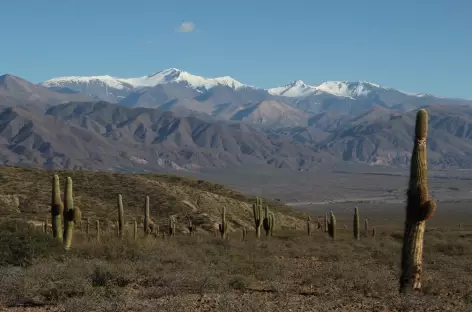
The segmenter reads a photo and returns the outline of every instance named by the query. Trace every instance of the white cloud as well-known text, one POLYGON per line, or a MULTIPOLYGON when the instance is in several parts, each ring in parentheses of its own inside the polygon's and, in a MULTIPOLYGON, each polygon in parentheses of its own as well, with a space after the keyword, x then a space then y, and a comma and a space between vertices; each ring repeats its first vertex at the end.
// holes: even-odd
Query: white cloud
POLYGON ((196 27, 196 25, 192 22, 184 22, 182 23, 181 23, 178 29, 179 32, 191 32, 195 31, 196 27))

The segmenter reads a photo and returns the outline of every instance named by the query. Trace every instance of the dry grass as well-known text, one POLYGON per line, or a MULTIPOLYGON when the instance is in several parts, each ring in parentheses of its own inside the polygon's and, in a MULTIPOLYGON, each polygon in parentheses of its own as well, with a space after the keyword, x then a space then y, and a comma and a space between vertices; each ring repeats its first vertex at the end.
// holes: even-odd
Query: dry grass
MULTIPOLYGON (((426 232, 425 251, 425 278, 423 291, 408 299, 398 294, 398 272, 401 242, 401 231, 386 231, 380 226, 376 238, 362 237, 361 241, 353 241, 351 230, 339 229, 339 240, 333 241, 324 233, 317 231, 309 238, 302 232, 279 232, 271 239, 254 240, 252 231, 244 243, 235 233, 228 241, 206 236, 191 237, 182 235, 169 239, 144 238, 119 240, 110 232, 99 244, 91 237, 89 241, 80 233, 76 233, 75 247, 68 253, 38 255, 32 265, 24 268, 3 266, 0 275, 0 300, 4 307, 27 302, 45 305, 30 311, 46 311, 44 306, 59 311, 291 311, 472 311, 472 231, 468 229, 431 228, 426 232)), ((5 311, 27 311, 17 307, 5 311)))

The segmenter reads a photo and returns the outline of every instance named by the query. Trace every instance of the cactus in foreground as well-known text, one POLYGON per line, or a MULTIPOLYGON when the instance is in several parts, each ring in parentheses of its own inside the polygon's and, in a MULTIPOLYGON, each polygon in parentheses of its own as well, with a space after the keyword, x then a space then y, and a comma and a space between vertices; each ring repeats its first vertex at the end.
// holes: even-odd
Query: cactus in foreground
POLYGON ((253 204, 253 212, 255 225, 256 235, 257 238, 260 238, 261 231, 261 227, 263 222, 263 218, 262 213, 263 215, 262 209, 263 211, 262 204, 262 199, 261 199, 258 197, 256 197, 256 202, 257 203, 253 204))
POLYGON ((64 194, 64 219, 65 223, 63 236, 64 240, 65 249, 70 249, 72 244, 73 233, 75 224, 80 221, 81 217, 81 212, 78 207, 74 207, 73 196, 72 179, 69 177, 67 177, 64 194))
POLYGON ((144 234, 147 235, 150 233, 150 221, 151 223, 150 216, 150 201, 149 196, 147 196, 145 197, 144 214, 144 234))
POLYGON ((400 283, 400 292, 405 293, 411 290, 420 290, 421 286, 423 242, 426 221, 432 217, 436 209, 436 202, 429 199, 428 191, 427 170, 427 164, 426 141, 428 129, 428 117, 427 113, 424 109, 420 109, 417 114, 416 119, 414 145, 411 159, 410 176, 407 194, 406 219, 405 224, 403 240, 400 283))
POLYGON ((328 232, 330 237, 334 239, 336 239, 336 219, 334 214, 331 210, 330 215, 330 220, 328 224, 328 232))
POLYGON ((355 207, 355 211, 354 215, 353 226, 354 237, 356 240, 360 240, 360 226, 359 215, 359 211, 358 207, 355 207))
POLYGON ((124 234, 124 210, 123 206, 122 195, 120 194, 119 193, 117 197, 118 213, 118 234, 120 238, 123 238, 124 234))
POLYGON ((221 222, 219 225, 219 230, 221 237, 221 238, 225 238, 227 234, 228 228, 228 226, 226 220, 226 210, 224 206, 223 205, 221 217, 221 222))
POLYGON ((62 220, 64 211, 64 206, 61 197, 60 185, 59 176, 55 174, 52 180, 52 190, 51 213, 51 218, 53 237, 57 238, 59 241, 63 241, 63 224, 62 220))
POLYGON ((133 236, 136 241, 137 237, 138 229, 137 221, 135 220, 134 220, 133 235, 133 236))
POLYGON ((307 235, 310 236, 311 236, 311 218, 309 215, 307 218, 307 235))
POLYGON ((372 237, 375 238, 376 234, 376 232, 375 227, 372 227, 372 237))
POLYGON ((364 224, 364 235, 367 236, 368 236, 369 228, 368 220, 366 217, 364 224))
POLYGON ((246 228, 242 228, 242 240, 245 241, 247 234, 247 229, 246 228))

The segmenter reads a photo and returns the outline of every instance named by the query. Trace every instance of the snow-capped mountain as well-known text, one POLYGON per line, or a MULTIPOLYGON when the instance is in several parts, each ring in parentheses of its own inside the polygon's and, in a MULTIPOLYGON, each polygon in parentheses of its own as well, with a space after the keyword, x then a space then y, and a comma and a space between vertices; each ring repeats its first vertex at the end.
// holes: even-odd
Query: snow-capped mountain
POLYGON ((313 95, 326 93, 334 96, 352 98, 366 96, 375 89, 387 89, 373 83, 362 81, 355 82, 341 81, 328 81, 316 86, 309 85, 300 80, 295 81, 281 87, 266 89, 270 94, 289 97, 305 97, 313 95))
POLYGON ((53 78, 44 82, 43 85, 50 88, 67 88, 78 92, 85 93, 103 100, 114 101, 118 101, 124 98, 130 93, 138 89, 152 87, 163 84, 180 83, 186 84, 189 88, 208 90, 216 86, 226 86, 236 90, 246 86, 229 76, 213 78, 206 78, 199 76, 174 68, 169 68, 147 76, 132 78, 118 78, 107 75, 99 76, 73 76, 53 78))

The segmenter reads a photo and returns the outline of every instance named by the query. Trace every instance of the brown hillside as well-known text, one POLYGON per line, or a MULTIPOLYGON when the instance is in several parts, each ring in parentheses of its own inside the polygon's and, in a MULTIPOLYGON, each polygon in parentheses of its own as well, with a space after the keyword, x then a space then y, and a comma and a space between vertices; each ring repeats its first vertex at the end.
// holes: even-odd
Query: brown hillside
MULTIPOLYGON (((211 231, 216 228, 220 218, 221 208, 225 205, 227 217, 230 222, 230 232, 243 227, 253 230, 252 202, 255 202, 255 198, 244 195, 217 184, 210 183, 200 180, 185 178, 170 175, 150 174, 142 174, 138 175, 97 172, 73 171, 53 171, 38 169, 2 166, 0 170, 0 213, 1 217, 24 218, 43 221, 49 214, 51 195, 51 180, 54 173, 59 174, 62 188, 64 184, 64 179, 69 175, 73 180, 74 204, 82 209, 82 218, 100 219, 106 227, 117 220, 117 207, 116 200, 117 194, 122 194, 125 211, 126 220, 129 225, 136 217, 137 223, 142 223, 145 196, 150 196, 151 214, 153 221, 161 225, 167 225, 168 217, 174 216, 178 222, 180 231, 186 231, 187 217, 191 217, 194 223, 200 228, 211 231)), ((292 211, 288 207, 275 203, 269 203, 270 209, 275 212, 278 228, 301 228, 305 225, 302 220, 303 214, 292 211)))

